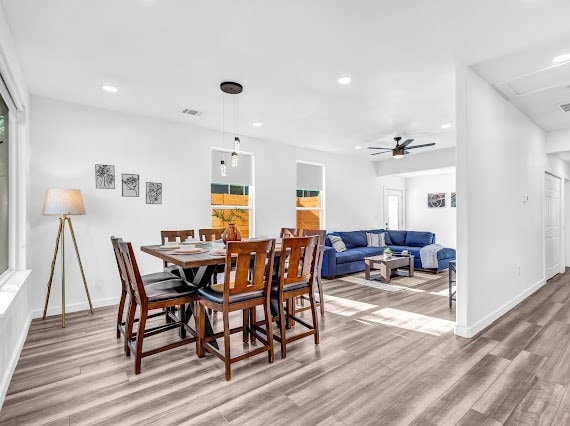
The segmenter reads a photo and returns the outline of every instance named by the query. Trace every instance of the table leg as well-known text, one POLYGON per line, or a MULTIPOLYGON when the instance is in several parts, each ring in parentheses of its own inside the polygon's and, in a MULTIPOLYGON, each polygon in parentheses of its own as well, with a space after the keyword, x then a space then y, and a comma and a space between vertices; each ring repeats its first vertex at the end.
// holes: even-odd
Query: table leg
POLYGON ((389 283, 391 280, 391 276, 390 278, 391 273, 391 269, 385 263, 381 263, 380 266, 381 277, 383 282, 385 283, 389 283))
POLYGON ((365 261, 365 278, 366 280, 370 280, 370 276, 371 268, 370 261, 366 260, 365 261))
POLYGON ((409 271, 409 276, 412 277, 414 276, 414 257, 410 256, 409 271))

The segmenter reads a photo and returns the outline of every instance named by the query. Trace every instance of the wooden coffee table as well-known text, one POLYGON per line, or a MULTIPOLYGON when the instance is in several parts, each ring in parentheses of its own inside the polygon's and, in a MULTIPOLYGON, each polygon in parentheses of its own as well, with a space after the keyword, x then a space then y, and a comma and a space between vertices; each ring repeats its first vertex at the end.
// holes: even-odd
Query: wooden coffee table
POLYGON ((389 283, 391 279, 391 272, 396 269, 401 268, 407 268, 410 277, 414 277, 414 255, 400 255, 396 256, 394 255, 389 259, 387 259, 382 255, 365 258, 365 278, 370 281, 370 273, 372 269, 379 269, 381 278, 384 283, 389 283))

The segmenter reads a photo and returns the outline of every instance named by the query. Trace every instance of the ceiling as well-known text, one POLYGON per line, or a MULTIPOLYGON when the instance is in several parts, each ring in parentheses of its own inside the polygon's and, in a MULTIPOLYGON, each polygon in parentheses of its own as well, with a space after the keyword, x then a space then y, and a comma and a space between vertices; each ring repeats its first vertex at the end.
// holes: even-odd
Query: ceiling
MULTIPOLYGON (((272 2, 267 1, 117 0, 1 0, 31 93, 97 107, 222 129, 222 96, 218 83, 231 79, 243 83, 244 91, 239 97, 239 134, 321 150, 369 157, 367 150, 354 151, 354 147, 389 141, 397 134, 415 138, 418 143, 437 141, 436 149, 454 145, 455 93, 454 69, 458 65, 471 65, 570 37, 567 21, 570 11, 569 0, 361 0, 356 2, 327 0, 272 2), (116 86, 120 91, 113 95, 100 90, 105 83, 116 86), (201 111, 196 118, 180 113, 185 107, 201 111), (352 84, 338 85, 338 77, 351 76, 352 84), (253 121, 263 122, 263 127, 251 127, 253 121), (441 130, 443 123, 452 123, 451 129, 441 130)), ((225 114, 232 117, 231 98, 225 114)), ((247 148, 247 137, 242 139, 242 146, 247 148)))

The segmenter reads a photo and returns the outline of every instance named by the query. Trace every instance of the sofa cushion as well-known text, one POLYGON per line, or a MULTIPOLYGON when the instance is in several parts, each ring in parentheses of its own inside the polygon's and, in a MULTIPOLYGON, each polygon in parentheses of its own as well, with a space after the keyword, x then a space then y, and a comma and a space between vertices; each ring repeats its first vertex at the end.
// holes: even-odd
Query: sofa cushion
POLYGON ((365 256, 363 257, 368 257, 375 256, 383 254, 384 247, 361 247, 357 249, 354 249, 363 252, 365 256))
POLYGON ((397 230, 388 230, 387 233, 389 236, 392 244, 387 243, 388 245, 405 246, 405 242, 407 231, 397 230))
POLYGON ((384 233, 372 233, 366 232, 367 240, 367 247, 381 247, 385 246, 384 233))
POLYGON ((390 245, 393 243, 392 242, 389 235, 385 229, 375 229, 373 230, 368 230, 364 232, 368 233, 379 234, 384 234, 384 239, 385 245, 390 245))
POLYGON ((336 256, 336 263, 338 264, 351 263, 349 262, 361 261, 363 260, 365 256, 363 252, 359 250, 353 249, 349 249, 349 250, 342 252, 338 253, 337 251, 336 256))
MULTIPOLYGON (((325 245, 331 247, 332 247, 332 242, 331 244, 330 238, 326 238, 325 241, 325 245)), ((337 232, 332 232, 327 234, 327 237, 334 236, 339 236, 339 233, 337 232)))
POLYGON ((332 245, 336 251, 338 253, 346 251, 347 247, 340 236, 329 235, 329 241, 330 239, 332 245))
POLYGON ((349 232, 338 232, 339 235, 342 239, 348 249, 356 247, 367 247, 367 240, 365 231, 351 231, 349 232))
POLYGON ((434 240, 434 234, 430 232, 407 231, 405 239, 405 244, 403 245, 414 247, 423 247, 432 244, 434 240))

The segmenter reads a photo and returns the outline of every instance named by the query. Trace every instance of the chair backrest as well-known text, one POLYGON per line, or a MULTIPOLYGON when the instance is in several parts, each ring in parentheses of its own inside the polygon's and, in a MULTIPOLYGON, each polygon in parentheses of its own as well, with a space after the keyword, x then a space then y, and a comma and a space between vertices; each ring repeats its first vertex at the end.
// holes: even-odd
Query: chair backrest
POLYGON ((226 228, 208 228, 204 229, 199 229, 199 239, 202 241, 211 241, 218 240, 222 239, 222 235, 225 229, 226 228))
POLYGON ((263 240, 243 241, 227 242, 225 271, 232 271, 232 264, 235 264, 235 275, 233 283, 229 272, 225 274, 224 285, 224 304, 228 303, 229 295, 234 294, 264 290, 265 296, 269 296, 273 267, 275 248, 275 239, 267 239, 263 240))
POLYGON ((326 237, 326 230, 314 230, 304 229, 302 233, 303 236, 315 236, 315 235, 319 237, 319 245, 317 255, 316 275, 320 278, 325 247, 326 237))
POLYGON ((122 238, 111 236, 111 240, 120 277, 122 287, 124 292, 130 293, 131 291, 128 282, 128 278, 127 271, 122 258, 119 247, 119 243, 122 242, 122 238))
POLYGON ((281 238, 293 237, 297 237, 300 236, 300 230, 297 228, 287 228, 283 227, 285 228, 281 228, 280 235, 281 238))
POLYGON ((195 234, 193 228, 192 230, 179 230, 171 231, 165 230, 161 231, 161 239, 163 245, 166 242, 178 242, 176 241, 182 242, 189 238, 195 238, 195 234))
POLYGON ((307 282, 312 289, 317 263, 317 255, 319 247, 319 236, 309 236, 307 237, 299 237, 283 238, 281 246, 281 254, 279 270, 279 291, 282 291, 285 284, 301 282, 307 282))
POLYGON ((127 274, 128 279, 128 283, 130 287, 132 296, 136 299, 138 303, 142 306, 146 305, 148 301, 144 287, 131 243, 122 241, 118 243, 119 245, 119 251, 120 255, 123 260, 127 274))

